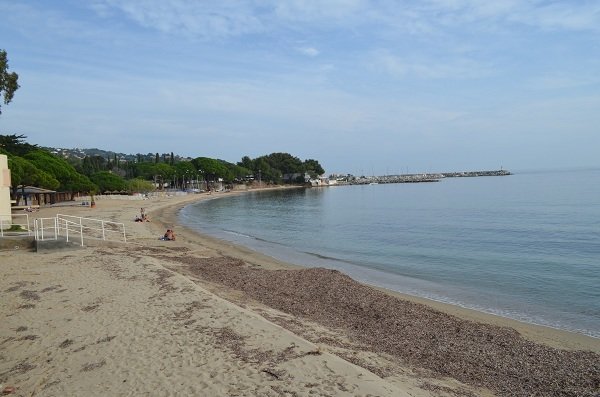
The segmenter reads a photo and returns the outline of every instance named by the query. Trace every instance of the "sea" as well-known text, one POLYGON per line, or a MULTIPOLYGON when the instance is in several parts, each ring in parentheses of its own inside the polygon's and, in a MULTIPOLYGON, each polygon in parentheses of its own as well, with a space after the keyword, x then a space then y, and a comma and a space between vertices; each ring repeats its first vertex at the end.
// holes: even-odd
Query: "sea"
POLYGON ((180 211, 180 222, 199 232, 242 245, 280 260, 303 266, 337 269, 362 282, 400 292, 456 305, 521 321, 566 330, 600 338, 600 169, 525 171, 506 176, 443 178, 440 182, 340 186, 315 188, 257 191, 194 203, 180 211))

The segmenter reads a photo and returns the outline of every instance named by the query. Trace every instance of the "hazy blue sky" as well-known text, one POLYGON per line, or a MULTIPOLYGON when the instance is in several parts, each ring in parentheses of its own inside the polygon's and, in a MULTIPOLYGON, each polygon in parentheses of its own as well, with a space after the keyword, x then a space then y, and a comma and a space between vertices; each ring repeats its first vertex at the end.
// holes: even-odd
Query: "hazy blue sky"
POLYGON ((0 48, 7 50, 11 69, 19 74, 20 89, 0 117, 0 133, 25 134, 31 143, 59 147, 95 147, 129 153, 172 152, 188 156, 209 156, 237 163, 244 154, 253 157, 278 151, 320 160, 327 172, 382 173, 487 169, 519 169, 600 166, 600 1, 455 0, 398 1, 338 0, 278 0, 226 1, 148 0, 30 1, 0 0, 0 48))

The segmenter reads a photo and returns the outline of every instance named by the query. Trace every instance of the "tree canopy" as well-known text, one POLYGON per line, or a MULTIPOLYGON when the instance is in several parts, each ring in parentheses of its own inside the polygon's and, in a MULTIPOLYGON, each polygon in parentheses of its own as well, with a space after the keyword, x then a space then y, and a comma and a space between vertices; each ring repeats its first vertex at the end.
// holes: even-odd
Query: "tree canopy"
POLYGON ((29 152, 40 148, 36 145, 33 145, 26 142, 25 141, 26 136, 22 135, 11 134, 13 135, 0 135, 0 147, 7 152, 18 156, 22 156, 29 152))
POLYGON ((238 164, 238 165, 223 160, 204 157, 199 157, 192 160, 192 163, 198 172, 204 176, 207 180, 212 181, 221 178, 227 182, 232 182, 236 180, 240 180, 247 176, 251 171, 238 164))
POLYGON ((8 165, 11 172, 11 181, 14 189, 20 185, 24 185, 35 186, 47 189, 55 190, 60 186, 60 182, 51 174, 37 167, 31 162, 19 156, 8 155, 8 165))
POLYGON ((290 182, 300 182, 304 180, 304 173, 308 173, 313 178, 324 173, 324 170, 317 160, 311 159, 303 161, 291 154, 278 152, 252 159, 245 155, 238 165, 250 170, 254 173, 256 179, 260 173, 261 180, 276 183, 280 183, 284 180, 290 182))
MULTIPOLYGON (((15 92, 19 87, 18 80, 18 74, 14 72, 10 73, 8 72, 9 68, 7 54, 5 50, 0 50, 0 93, 3 97, 3 101, 5 105, 9 104, 12 100, 15 92)), ((0 115, 2 110, 0 105, 0 115)))
POLYGON ((160 156, 138 156, 137 160, 122 160, 115 154, 105 155, 94 154, 81 158, 66 155, 58 156, 36 145, 27 143, 24 135, 0 135, 0 152, 8 155, 12 178, 13 189, 19 185, 28 185, 66 192, 77 193, 116 191, 145 192, 156 189, 157 183, 159 187, 184 188, 192 181, 205 179, 210 182, 220 179, 227 183, 246 181, 249 175, 268 183, 303 183, 305 172, 314 177, 325 172, 316 159, 303 160, 288 153, 274 153, 253 159, 245 155, 237 165, 220 159, 198 157, 190 161, 180 160, 176 161, 173 153, 160 156))
POLYGON ((101 171, 91 175, 90 179, 93 183, 97 185, 100 193, 110 192, 117 191, 126 191, 128 187, 126 181, 121 177, 108 171, 101 171))
POLYGON ((90 181, 88 177, 78 173, 73 166, 63 159, 55 156, 44 150, 38 149, 25 154, 24 158, 32 162, 35 166, 48 172, 54 176, 60 183, 59 189, 71 193, 86 191, 95 190, 96 186, 90 181))

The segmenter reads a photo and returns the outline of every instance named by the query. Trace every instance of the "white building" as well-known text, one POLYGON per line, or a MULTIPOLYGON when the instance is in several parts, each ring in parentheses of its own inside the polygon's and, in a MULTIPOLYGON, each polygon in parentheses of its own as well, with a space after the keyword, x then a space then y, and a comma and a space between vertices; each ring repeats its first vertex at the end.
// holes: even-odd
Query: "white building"
POLYGON ((11 222, 11 203, 10 196, 11 176, 10 171, 8 167, 8 160, 6 155, 0 154, 0 219, 4 222, 11 222))

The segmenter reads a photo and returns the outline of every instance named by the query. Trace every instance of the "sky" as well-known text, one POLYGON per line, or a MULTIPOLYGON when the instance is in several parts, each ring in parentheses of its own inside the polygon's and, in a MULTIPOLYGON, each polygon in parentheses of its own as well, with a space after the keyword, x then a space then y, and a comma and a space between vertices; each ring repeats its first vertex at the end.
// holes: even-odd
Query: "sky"
POLYGON ((600 5, 599 1, 461 0, 250 0, 246 1, 130 0, 0 0, 0 49, 7 50, 10 70, 19 73, 20 88, 9 105, 1 105, 0 134, 25 134, 29 143, 60 148, 96 148, 126 153, 173 153, 191 157, 205 156, 237 163, 245 155, 253 158, 274 152, 287 152, 302 159, 317 159, 328 173, 377 175, 402 173, 505 169, 512 170, 600 167, 600 5))

